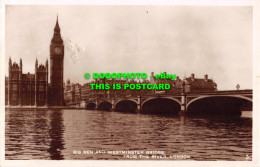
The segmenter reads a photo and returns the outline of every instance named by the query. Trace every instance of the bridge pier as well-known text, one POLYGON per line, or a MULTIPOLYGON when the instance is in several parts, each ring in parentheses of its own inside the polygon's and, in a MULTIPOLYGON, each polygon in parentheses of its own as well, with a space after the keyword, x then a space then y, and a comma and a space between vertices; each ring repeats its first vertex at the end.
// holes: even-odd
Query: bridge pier
POLYGON ((98 103, 97 98, 95 102, 95 106, 94 110, 98 110, 98 103))
POLYGON ((115 109, 115 103, 114 98, 112 98, 111 103, 112 105, 110 110, 112 113, 115 109))
POLYGON ((136 113, 140 113, 142 111, 139 106, 137 106, 136 113))
POLYGON ((141 96, 138 96, 137 101, 137 106, 136 113, 140 113, 142 109, 141 106, 141 96))
POLYGON ((186 107, 186 93, 184 92, 182 93, 181 94, 181 110, 179 111, 179 115, 186 115, 187 112, 186 107))

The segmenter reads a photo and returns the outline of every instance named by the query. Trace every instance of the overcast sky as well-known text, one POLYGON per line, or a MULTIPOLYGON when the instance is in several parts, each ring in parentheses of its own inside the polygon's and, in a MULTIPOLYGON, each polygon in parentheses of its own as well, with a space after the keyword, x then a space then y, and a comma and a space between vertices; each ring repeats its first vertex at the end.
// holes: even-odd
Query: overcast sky
POLYGON ((58 13, 61 34, 65 42, 64 81, 69 78, 73 83, 78 83, 82 84, 88 81, 83 77, 85 72, 145 72, 150 74, 153 70, 156 73, 164 72, 176 74, 183 78, 186 73, 187 78, 193 72, 197 78, 203 77, 205 73, 216 82, 219 90, 236 89, 236 84, 240 83, 241 89, 252 89, 252 7, 222 7, 178 6, 43 6, 22 5, 24 6, 6 6, 6 75, 8 75, 8 58, 9 56, 18 63, 21 57, 23 61, 23 73, 34 73, 34 66, 36 57, 38 58, 39 64, 44 63, 49 56, 49 47, 58 13))

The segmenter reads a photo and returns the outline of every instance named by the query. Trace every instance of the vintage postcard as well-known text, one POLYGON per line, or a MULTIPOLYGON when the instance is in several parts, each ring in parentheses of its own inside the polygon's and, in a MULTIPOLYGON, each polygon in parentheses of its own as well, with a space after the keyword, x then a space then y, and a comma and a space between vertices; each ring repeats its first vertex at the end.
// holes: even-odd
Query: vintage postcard
POLYGON ((208 1, 197 3, 160 3, 156 1, 146 2, 121 2, 59 1, 54 2, 30 1, 2 1, 1 6, 1 114, 1 166, 113 166, 196 166, 200 165, 213 166, 259 166, 259 112, 259 84, 260 70, 255 66, 259 66, 259 29, 258 4, 245 1, 219 4, 208 1))

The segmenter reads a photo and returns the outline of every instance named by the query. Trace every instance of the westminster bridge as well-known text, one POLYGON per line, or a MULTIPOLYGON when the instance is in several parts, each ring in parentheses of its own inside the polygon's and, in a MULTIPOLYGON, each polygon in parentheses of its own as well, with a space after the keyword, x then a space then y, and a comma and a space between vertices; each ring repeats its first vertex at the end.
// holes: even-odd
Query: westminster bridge
POLYGON ((186 114, 210 114, 216 114, 241 114, 241 110, 246 109, 252 111, 253 94, 253 90, 233 90, 229 91, 218 91, 210 92, 188 93, 173 94, 155 95, 150 95, 130 96, 126 97, 104 98, 100 98, 90 101, 86 101, 86 109, 90 109, 113 111, 131 112, 150 113, 157 113, 168 114, 173 113, 186 114))

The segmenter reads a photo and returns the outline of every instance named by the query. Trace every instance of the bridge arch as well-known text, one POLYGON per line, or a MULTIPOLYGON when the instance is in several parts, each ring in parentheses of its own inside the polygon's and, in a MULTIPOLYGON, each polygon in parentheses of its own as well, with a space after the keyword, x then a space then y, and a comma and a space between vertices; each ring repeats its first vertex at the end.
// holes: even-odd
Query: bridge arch
POLYGON ((115 106, 119 103, 123 101, 131 101, 137 104, 137 101, 133 99, 121 99, 117 101, 116 101, 114 105, 115 106))
POLYGON ((98 110, 109 111, 112 109, 112 103, 108 101, 102 101, 98 104, 97 108, 98 110))
POLYGON ((115 111, 126 112, 136 112, 137 108, 137 101, 136 101, 133 99, 124 99, 117 101, 114 106, 115 106, 114 109, 115 111))
POLYGON ((94 110, 96 108, 96 104, 94 102, 90 102, 86 104, 86 109, 89 110, 94 110))
POLYGON ((151 97, 147 99, 142 102, 141 106, 143 107, 144 103, 145 103, 150 100, 161 98, 162 99, 169 99, 175 101, 181 105, 181 102, 177 99, 173 97, 151 97))
POLYGON ((193 113, 208 114, 237 114, 241 115, 241 111, 240 109, 241 105, 247 102, 251 103, 254 101, 250 98, 245 96, 239 95, 209 95, 205 96, 201 96, 194 99, 193 99, 187 103, 186 108, 189 114, 193 113))
POLYGON ((142 112, 145 113, 162 114, 178 114, 181 109, 181 102, 178 100, 172 97, 151 97, 153 98, 149 98, 144 101, 141 106, 142 108, 142 112))

